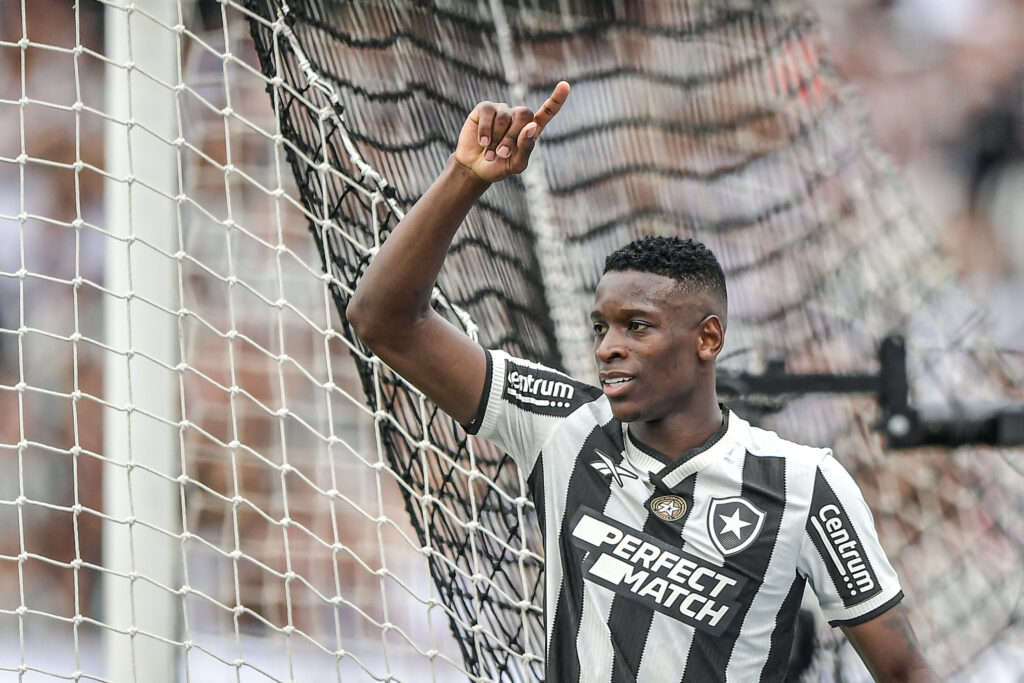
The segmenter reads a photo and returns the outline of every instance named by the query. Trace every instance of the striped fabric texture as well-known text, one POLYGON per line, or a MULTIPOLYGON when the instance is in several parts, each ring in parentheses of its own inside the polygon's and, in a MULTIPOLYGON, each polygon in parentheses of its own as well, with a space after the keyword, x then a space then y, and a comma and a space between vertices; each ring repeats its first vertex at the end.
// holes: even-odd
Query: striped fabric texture
POLYGON ((702 446, 672 461, 631 438, 629 426, 615 419, 601 390, 541 365, 490 350, 487 381, 477 417, 467 428, 509 452, 528 482, 546 539, 546 680, 563 683, 649 681, 780 681, 785 679, 796 619, 806 584, 810 585, 832 625, 856 624, 881 614, 903 599, 899 582, 879 543, 870 512, 856 484, 828 450, 799 445, 753 426, 726 409, 722 428, 702 446))

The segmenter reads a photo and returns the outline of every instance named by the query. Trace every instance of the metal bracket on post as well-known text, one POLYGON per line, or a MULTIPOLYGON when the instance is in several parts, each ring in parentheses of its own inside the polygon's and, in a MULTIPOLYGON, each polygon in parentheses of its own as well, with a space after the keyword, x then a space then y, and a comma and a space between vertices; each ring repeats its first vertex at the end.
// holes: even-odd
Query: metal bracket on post
POLYGON ((907 354, 904 337, 891 335, 883 339, 879 349, 879 374, 787 373, 784 361, 771 361, 763 373, 732 373, 720 371, 717 382, 718 394, 735 406, 742 406, 760 416, 778 410, 791 398, 811 393, 840 394, 875 394, 880 410, 880 419, 876 427, 884 432, 888 448, 903 449, 934 445, 949 447, 980 444, 1006 447, 1024 444, 1024 403, 995 406, 964 406, 955 413, 919 410, 910 404, 910 389, 907 376, 907 354))
POLYGON ((878 381, 878 403, 881 410, 880 420, 876 426, 885 433, 887 444, 890 448, 904 448, 920 444, 920 421, 917 411, 909 406, 909 386, 907 378, 906 353, 905 339, 901 336, 887 336, 881 343, 878 354, 880 370, 878 381))

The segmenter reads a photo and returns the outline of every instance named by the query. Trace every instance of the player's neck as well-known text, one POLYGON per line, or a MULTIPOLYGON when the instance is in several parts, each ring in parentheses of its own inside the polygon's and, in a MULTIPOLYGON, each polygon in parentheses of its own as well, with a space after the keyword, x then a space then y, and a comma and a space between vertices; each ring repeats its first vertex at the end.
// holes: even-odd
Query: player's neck
POLYGON ((713 400, 702 404, 699 410, 692 409, 671 415, 656 421, 630 423, 630 432, 638 440, 648 447, 661 453, 671 460, 675 460, 690 451, 701 446, 719 430, 723 423, 723 412, 715 396, 713 400))

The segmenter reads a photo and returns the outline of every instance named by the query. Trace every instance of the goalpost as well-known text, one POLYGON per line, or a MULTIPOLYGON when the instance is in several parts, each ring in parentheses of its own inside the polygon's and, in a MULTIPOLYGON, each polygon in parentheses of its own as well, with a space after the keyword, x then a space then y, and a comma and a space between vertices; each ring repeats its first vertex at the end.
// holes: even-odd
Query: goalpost
MULTIPOLYGON (((797 371, 861 372, 874 368, 876 344, 895 329, 908 333, 917 398, 947 402, 1012 395, 1024 375, 1023 358, 992 346, 983 331, 963 339, 962 296, 895 173, 867 137, 856 100, 828 61, 827 44, 812 12, 796 1, 388 0, 78 0, 19 0, 0 9, 0 417, 0 671, 23 680, 156 681, 535 681, 543 675, 543 557, 524 476, 490 446, 475 440, 369 354, 350 331, 342 312, 357 279, 383 240, 441 168, 466 113, 479 98, 539 103, 561 77, 573 83, 573 101, 545 133, 532 175, 493 187, 467 218, 433 296, 435 307, 484 344, 587 374, 589 303, 605 252, 637 235, 664 231, 705 240, 721 256, 731 285, 728 369, 751 370, 781 356, 797 371)), ((1024 536, 1018 527, 1024 482, 1009 450, 887 452, 873 426, 878 410, 870 398, 804 396, 758 418, 787 436, 833 447, 865 491, 910 600, 918 633, 942 673, 976 672, 980 654, 1005 656, 1021 639, 1024 536)), ((863 673, 842 641, 823 628, 811 676, 841 668, 854 680, 863 673)))
POLYGON ((105 392, 108 403, 104 426, 104 514, 109 518, 103 531, 105 646, 105 675, 112 680, 174 681, 178 632, 175 593, 181 579, 178 560, 181 529, 180 497, 177 490, 181 465, 178 393, 181 356, 175 313, 181 309, 178 293, 179 273, 171 256, 181 251, 179 154, 174 142, 182 137, 176 83, 181 82, 180 57, 175 33, 164 28, 177 25, 181 8, 159 0, 110 4, 104 13, 107 56, 111 59, 106 69, 106 182, 105 217, 109 237, 106 253, 106 289, 119 294, 105 298, 106 345, 117 352, 106 355, 105 392))

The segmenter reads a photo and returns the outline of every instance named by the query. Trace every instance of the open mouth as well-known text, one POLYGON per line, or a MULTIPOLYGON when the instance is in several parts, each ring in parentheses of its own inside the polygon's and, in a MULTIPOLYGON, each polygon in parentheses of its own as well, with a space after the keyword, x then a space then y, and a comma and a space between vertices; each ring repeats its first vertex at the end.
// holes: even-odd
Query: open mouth
POLYGON ((615 396, 625 391, 634 379, 633 377, 615 377, 602 380, 602 388, 606 396, 615 396))

